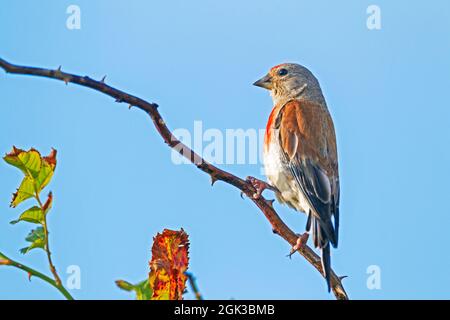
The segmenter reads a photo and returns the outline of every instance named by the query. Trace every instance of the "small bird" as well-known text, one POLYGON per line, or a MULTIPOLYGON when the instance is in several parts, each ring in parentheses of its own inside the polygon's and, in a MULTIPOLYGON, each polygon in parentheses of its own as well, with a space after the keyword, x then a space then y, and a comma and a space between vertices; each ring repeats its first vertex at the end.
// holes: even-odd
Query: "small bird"
POLYGON ((265 173, 270 183, 267 183, 252 177, 248 177, 249 181, 253 184, 256 190, 254 197, 259 197, 264 189, 272 189, 280 203, 285 203, 290 207, 307 215, 306 231, 299 239, 296 246, 292 248, 291 254, 307 242, 311 229, 315 248, 320 248, 323 273, 330 291, 331 266, 330 253, 330 244, 336 248, 338 244, 339 214, 339 195, 340 191, 339 182, 337 149, 334 125, 317 79, 306 67, 294 63, 285 63, 272 68, 267 75, 254 83, 254 85, 270 90, 274 106, 268 120, 265 133, 263 157, 265 173))

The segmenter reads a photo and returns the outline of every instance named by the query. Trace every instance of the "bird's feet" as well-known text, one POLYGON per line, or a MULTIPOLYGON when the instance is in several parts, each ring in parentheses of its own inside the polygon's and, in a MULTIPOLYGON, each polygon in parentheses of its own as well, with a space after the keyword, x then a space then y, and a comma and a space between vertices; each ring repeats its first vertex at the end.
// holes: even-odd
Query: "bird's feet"
POLYGON ((287 255, 290 259, 295 252, 305 246, 309 238, 309 233, 306 232, 304 233, 298 237, 296 244, 292 247, 290 253, 287 255))
POLYGON ((275 192, 279 192, 277 188, 269 184, 268 183, 253 177, 249 176, 246 179, 246 181, 252 184, 256 191, 254 195, 253 196, 254 199, 256 199, 260 198, 261 195, 264 190, 267 189, 271 190, 275 192))

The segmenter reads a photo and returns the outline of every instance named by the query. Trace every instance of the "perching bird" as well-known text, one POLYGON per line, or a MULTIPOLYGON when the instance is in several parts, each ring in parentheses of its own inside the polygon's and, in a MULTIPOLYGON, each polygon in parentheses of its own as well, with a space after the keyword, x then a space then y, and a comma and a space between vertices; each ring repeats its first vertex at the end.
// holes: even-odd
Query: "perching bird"
POLYGON ((270 90, 274 105, 267 124, 264 142, 264 162, 265 172, 270 184, 265 183, 255 178, 250 178, 257 191, 255 195, 257 198, 266 187, 274 190, 278 201, 285 203, 296 210, 307 214, 306 233, 300 238, 295 250, 306 242, 308 238, 308 233, 312 230, 314 246, 321 249, 322 259, 322 265, 329 291, 331 274, 330 245, 337 248, 338 242, 339 216, 339 195, 340 191, 339 182, 337 149, 334 126, 318 81, 308 69, 300 65, 292 63, 288 63, 274 66, 266 76, 254 83, 254 85, 270 90))

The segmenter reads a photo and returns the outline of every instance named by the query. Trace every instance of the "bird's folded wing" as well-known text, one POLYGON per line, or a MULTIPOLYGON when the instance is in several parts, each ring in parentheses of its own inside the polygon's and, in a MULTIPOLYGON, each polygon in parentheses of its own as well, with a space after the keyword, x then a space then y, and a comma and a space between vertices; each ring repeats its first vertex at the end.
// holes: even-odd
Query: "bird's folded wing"
POLYGON ((333 245, 337 247, 338 237, 339 213, 339 180, 335 132, 331 117, 327 109, 314 103, 296 100, 292 100, 284 105, 278 114, 279 132, 279 140, 286 163, 303 193, 307 199, 312 210, 312 214, 318 221, 326 236, 322 241, 328 239, 333 245))

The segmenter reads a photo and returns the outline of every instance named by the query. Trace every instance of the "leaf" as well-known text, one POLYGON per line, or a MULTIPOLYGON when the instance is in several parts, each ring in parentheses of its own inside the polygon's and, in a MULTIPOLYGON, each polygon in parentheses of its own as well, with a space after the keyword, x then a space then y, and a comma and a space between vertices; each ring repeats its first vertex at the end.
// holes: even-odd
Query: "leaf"
POLYGON ((136 299, 139 300, 150 300, 152 296, 152 291, 147 280, 142 281, 136 284, 132 284, 126 281, 122 280, 116 280, 116 285, 121 289, 129 292, 134 291, 136 294, 136 299))
POLYGON ((123 290, 126 291, 130 292, 130 291, 134 290, 134 285, 124 280, 116 280, 115 282, 118 287, 123 290))
POLYGON ((36 179, 36 183, 37 190, 38 194, 41 191, 48 185, 52 178, 56 167, 56 157, 57 151, 53 148, 48 156, 42 158, 42 163, 40 171, 36 179))
POLYGON ((51 153, 46 157, 42 157, 38 151, 32 148, 28 152, 13 146, 13 150, 3 158, 7 163, 21 170, 25 176, 21 184, 16 193, 13 194, 13 198, 11 203, 11 207, 15 207, 22 202, 40 193, 48 184, 53 176, 56 165, 56 150, 52 149, 51 153))
POLYGON ((27 152, 21 149, 19 149, 13 146, 13 150, 4 157, 4 160, 11 165, 21 170, 26 176, 31 175, 34 179, 38 176, 41 166, 41 157, 40 153, 36 150, 32 148, 27 152))
POLYGON ((37 224, 41 224, 44 220, 44 214, 40 207, 36 206, 33 206, 33 207, 29 209, 22 213, 18 219, 10 222, 11 224, 15 224, 21 221, 24 221, 37 224))
POLYGON ((3 265, 10 265, 11 263, 11 262, 8 257, 7 257, 1 253, 0 254, 0 266, 3 265))
POLYGON ((42 208, 43 212, 44 210, 44 215, 48 215, 47 214, 50 210, 52 207, 53 200, 53 196, 52 192, 49 192, 47 199, 42 208))
POLYGON ((22 202, 26 200, 35 196, 35 192, 34 181, 31 177, 27 176, 22 180, 22 181, 20 186, 14 194, 10 205, 11 207, 15 207, 22 202))
POLYGON ((30 232, 28 236, 26 237, 26 241, 31 243, 31 245, 27 247, 20 249, 20 253, 25 254, 32 250, 32 249, 39 248, 44 249, 45 243, 45 235, 43 227, 38 227, 30 232))
POLYGON ((46 161, 46 162, 54 168, 55 166, 56 168, 56 160, 57 150, 52 148, 50 154, 47 156, 42 158, 46 161))
POLYGON ((5 256, 1 253, 0 254, 0 265, 9 265, 10 263, 10 262, 9 258, 5 256))
POLYGON ((150 289, 149 281, 147 280, 145 280, 135 285, 136 297, 137 300, 150 300, 152 296, 153 293, 151 287, 150 289))
POLYGON ((185 290, 187 277, 184 272, 188 269, 189 257, 188 257, 189 243, 188 236, 183 229, 176 231, 165 229, 162 234, 158 233, 154 240, 152 248, 152 259, 150 263, 151 271, 149 275, 149 284, 153 291, 152 300, 181 300, 185 290))

